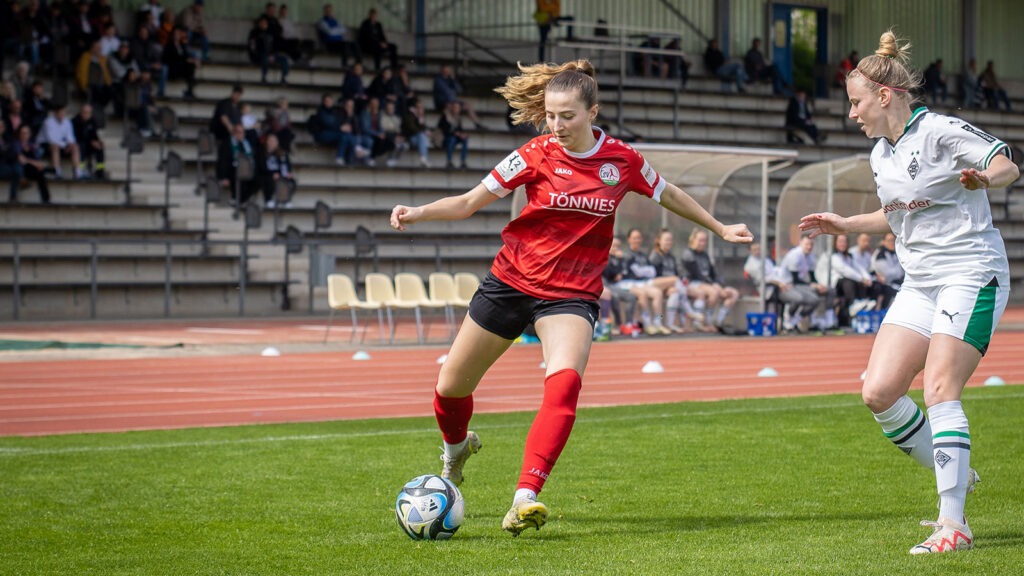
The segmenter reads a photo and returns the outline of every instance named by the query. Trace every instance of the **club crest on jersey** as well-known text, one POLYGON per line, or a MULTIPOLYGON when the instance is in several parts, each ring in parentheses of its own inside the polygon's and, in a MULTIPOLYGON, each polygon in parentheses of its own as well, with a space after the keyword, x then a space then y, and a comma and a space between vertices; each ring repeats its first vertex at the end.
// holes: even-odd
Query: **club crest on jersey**
POLYGON ((611 186, 617 185, 620 180, 620 172, 613 164, 605 163, 600 168, 599 173, 599 177, 604 184, 611 186))
POLYGON ((920 166, 917 160, 917 158, 913 158, 907 169, 908 173, 912 179, 912 180, 916 180, 916 176, 920 173, 920 166))

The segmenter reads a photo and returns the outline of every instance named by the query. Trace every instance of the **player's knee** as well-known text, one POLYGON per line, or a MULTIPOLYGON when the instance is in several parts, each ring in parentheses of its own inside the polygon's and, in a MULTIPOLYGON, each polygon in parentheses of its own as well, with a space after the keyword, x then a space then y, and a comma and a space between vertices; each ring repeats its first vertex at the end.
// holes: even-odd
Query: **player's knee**
POLYGON ((891 393, 884 388, 876 385, 869 377, 865 382, 862 392, 862 401, 872 412, 877 414, 883 412, 892 406, 899 399, 900 395, 891 393))

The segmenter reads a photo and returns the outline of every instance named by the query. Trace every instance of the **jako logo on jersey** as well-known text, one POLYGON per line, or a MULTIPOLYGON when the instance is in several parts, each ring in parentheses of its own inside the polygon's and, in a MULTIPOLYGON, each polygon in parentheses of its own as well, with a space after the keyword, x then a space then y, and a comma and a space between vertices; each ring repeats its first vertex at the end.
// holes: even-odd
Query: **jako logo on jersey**
POLYGON ((901 201, 895 201, 888 204, 882 209, 884 214, 900 209, 910 211, 918 209, 926 208, 930 206, 930 200, 927 199, 923 200, 917 200, 913 201, 909 204, 901 201))
POLYGON ((601 166, 599 172, 599 177, 605 185, 613 186, 618 184, 620 180, 620 172, 613 164, 607 163, 601 166))
POLYGON ((610 198, 587 196, 571 196, 564 192, 562 193, 549 193, 549 203, 544 207, 550 209, 577 211, 598 216, 606 216, 615 212, 616 200, 610 198))
POLYGON ((510 154, 496 166, 496 170, 506 183, 524 169, 526 168, 526 163, 518 151, 514 151, 510 154))
POLYGON ((572 176, 573 174, 572 170, 567 168, 556 167, 554 170, 554 174, 561 175, 572 176))

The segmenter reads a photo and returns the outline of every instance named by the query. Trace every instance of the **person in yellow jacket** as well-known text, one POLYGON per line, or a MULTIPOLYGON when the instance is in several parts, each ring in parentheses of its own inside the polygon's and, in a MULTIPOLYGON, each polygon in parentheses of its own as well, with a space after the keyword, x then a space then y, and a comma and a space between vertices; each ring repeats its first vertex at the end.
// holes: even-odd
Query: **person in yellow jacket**
POLYGON ((97 109, 105 108, 112 99, 113 95, 112 79, 106 56, 102 55, 100 41, 96 40, 91 45, 90 50, 82 54, 76 65, 76 85, 86 96, 87 100, 97 109))

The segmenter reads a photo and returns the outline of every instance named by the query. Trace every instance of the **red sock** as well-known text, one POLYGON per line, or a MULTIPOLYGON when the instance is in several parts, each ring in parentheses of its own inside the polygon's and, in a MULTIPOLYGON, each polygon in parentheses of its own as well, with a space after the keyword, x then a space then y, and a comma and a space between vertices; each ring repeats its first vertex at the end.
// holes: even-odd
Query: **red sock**
POLYGON ((581 387, 581 377, 574 369, 563 369, 545 378, 545 388, 543 401, 526 439, 523 464, 517 488, 526 488, 539 493, 569 438, 576 416, 576 407, 581 387))
POLYGON ((435 416, 444 439, 449 444, 457 444, 466 439, 469 422, 473 413, 473 399, 472 395, 462 398, 441 397, 435 390, 434 408, 435 416))

